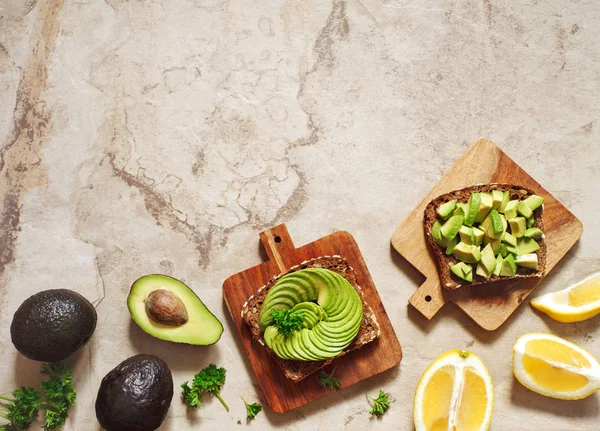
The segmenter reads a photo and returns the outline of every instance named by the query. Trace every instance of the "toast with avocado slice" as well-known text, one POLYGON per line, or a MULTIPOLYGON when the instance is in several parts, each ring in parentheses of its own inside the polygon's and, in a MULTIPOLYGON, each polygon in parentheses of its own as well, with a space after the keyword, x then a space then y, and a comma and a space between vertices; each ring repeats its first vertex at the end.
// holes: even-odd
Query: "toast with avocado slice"
POLYGON ((543 221, 543 198, 537 195, 530 189, 517 185, 492 183, 476 185, 453 191, 437 197, 428 204, 424 211, 424 228, 426 239, 435 258, 442 286, 447 289, 452 290, 465 286, 484 284, 502 280, 521 278, 540 278, 545 271, 547 255, 543 221), (476 239, 475 232, 480 236, 476 239))
POLYGON ((346 260, 338 256, 323 256, 308 260, 274 277, 249 298, 242 308, 242 319, 249 328, 253 338, 266 348, 278 364, 287 378, 295 382, 299 382, 330 363, 334 359, 361 347, 374 340, 380 335, 380 328, 372 309, 365 301, 361 288, 357 285, 356 273, 346 260), (279 333, 272 321, 272 309, 280 311, 280 305, 294 295, 298 295, 298 300, 291 313, 302 313, 305 327, 285 336, 279 333), (297 292, 285 291, 285 282, 291 283, 295 277, 301 289, 297 292), (348 328, 337 338, 332 340, 325 336, 334 329, 340 327, 348 328), (328 317, 336 320, 330 326, 315 324, 328 317), (347 290, 344 295, 332 296, 329 292, 336 292, 347 290), (283 290, 283 294, 277 298, 277 292, 283 290), (311 283, 315 288, 312 292, 311 283))

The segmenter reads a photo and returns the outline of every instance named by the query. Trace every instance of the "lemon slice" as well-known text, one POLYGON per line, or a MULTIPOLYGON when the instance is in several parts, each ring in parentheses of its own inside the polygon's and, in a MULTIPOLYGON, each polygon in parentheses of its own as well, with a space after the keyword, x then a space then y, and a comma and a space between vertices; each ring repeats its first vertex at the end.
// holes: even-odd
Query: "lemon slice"
POLYGON ((574 344, 554 335, 543 333, 529 333, 520 337, 515 344, 513 350, 513 372, 518 381, 530 390, 549 397, 567 400, 573 400, 585 398, 600 388, 600 364, 588 352, 574 344))
POLYGON ((585 320, 595 316, 600 313, 600 273, 597 273, 563 290, 556 292, 543 295, 535 298, 530 301, 531 306, 551 317, 553 319, 562 322, 577 322, 585 320))
POLYGON ((469 351, 452 350, 441 355, 427 368, 420 380, 416 390, 414 402, 414 421, 416 431, 474 431, 489 430, 493 408, 493 386, 489 372, 479 357, 469 351))

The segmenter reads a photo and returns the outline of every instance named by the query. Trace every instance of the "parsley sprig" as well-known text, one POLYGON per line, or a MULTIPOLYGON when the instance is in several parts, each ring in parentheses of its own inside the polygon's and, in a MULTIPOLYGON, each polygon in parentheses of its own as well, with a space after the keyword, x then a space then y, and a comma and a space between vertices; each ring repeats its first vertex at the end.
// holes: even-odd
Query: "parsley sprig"
POLYGON ((29 387, 23 387, 13 392, 11 397, 0 396, 0 400, 9 404, 0 408, 0 417, 9 421, 9 424, 0 426, 0 430, 5 431, 16 431, 25 430, 29 425, 38 415, 40 402, 40 394, 36 389, 29 387))
POLYGON ((274 321, 274 325, 278 330, 282 334, 286 337, 290 335, 295 331, 299 329, 303 326, 304 318, 304 313, 301 311, 292 311, 290 308, 285 310, 272 310, 272 316, 274 321))
POLYGON ((262 405, 258 403, 254 403, 250 404, 248 403, 242 398, 245 404, 247 411, 247 420, 251 420, 256 417, 257 414, 261 411, 262 411, 262 405))
POLYGON ((377 398, 373 398, 366 394, 368 402, 371 403, 372 399, 372 409, 369 414, 373 415, 380 416, 384 414, 390 406, 389 395, 382 390, 380 390, 377 398))
POLYGON ((335 367, 330 374, 328 374, 322 370, 319 371, 319 384, 324 388, 334 389, 338 388, 341 384, 341 380, 338 379, 334 377, 335 367))
POLYGON ((217 368, 215 364, 211 364, 195 375, 191 387, 186 381, 181 385, 182 391, 182 398, 187 404, 193 407, 202 407, 203 404, 200 401, 201 396, 205 394, 209 394, 217 397, 226 410, 229 411, 229 407, 225 401, 220 395, 220 391, 225 382, 226 372, 225 368, 217 368))

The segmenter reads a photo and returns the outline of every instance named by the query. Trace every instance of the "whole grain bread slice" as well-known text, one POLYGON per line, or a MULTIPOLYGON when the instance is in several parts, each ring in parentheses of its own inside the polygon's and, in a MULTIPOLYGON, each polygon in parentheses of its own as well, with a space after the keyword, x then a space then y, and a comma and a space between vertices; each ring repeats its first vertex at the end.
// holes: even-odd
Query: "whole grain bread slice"
POLYGON ((278 364, 287 378, 295 382, 299 382, 330 363, 336 358, 341 356, 361 347, 374 340, 380 335, 380 327, 371 307, 365 302, 363 292, 357 283, 355 271, 346 260, 338 256, 324 256, 311 259, 291 268, 286 272, 271 278, 267 284, 259 289, 244 305, 241 312, 243 321, 248 325, 254 339, 266 348, 278 364), (363 304, 363 316, 358 334, 350 345, 337 356, 325 361, 308 361, 288 360, 280 358, 265 344, 263 336, 259 326, 259 318, 265 297, 269 291, 282 276, 306 268, 324 268, 342 275, 355 289, 361 297, 363 304))
MULTIPOLYGON (((512 277, 499 277, 492 274, 489 280, 475 274, 471 283, 457 277, 451 272, 450 267, 458 262, 454 257, 445 254, 445 249, 434 241, 431 233, 433 225, 437 219, 436 209, 440 205, 453 199, 466 204, 472 193, 478 193, 482 192, 489 193, 493 190, 509 191, 511 199, 523 199, 535 194, 532 190, 518 185, 493 183, 477 185, 453 191, 437 197, 428 204, 424 211, 424 228, 427 241, 435 257, 442 286, 447 289, 454 290, 464 286, 470 286, 521 278, 541 278, 546 268, 547 252, 545 239, 539 240, 538 261, 538 269, 534 270, 518 267, 517 274, 512 277)), ((544 231, 543 220, 543 205, 533 212, 534 220, 533 226, 544 231)))

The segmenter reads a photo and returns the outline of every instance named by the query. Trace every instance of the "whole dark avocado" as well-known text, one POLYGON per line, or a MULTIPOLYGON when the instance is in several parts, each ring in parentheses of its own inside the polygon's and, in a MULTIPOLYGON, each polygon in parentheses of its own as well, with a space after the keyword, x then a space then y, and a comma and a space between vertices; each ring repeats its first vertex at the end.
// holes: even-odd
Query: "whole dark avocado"
POLYGON ((106 375, 102 380, 95 405, 97 418, 101 426, 108 431, 151 431, 157 429, 163 421, 166 415, 173 397, 173 382, 171 373, 166 363, 156 356, 140 354, 125 360, 106 375))
POLYGON ((92 304, 85 298, 76 292, 66 289, 53 289, 37 293, 25 300, 14 314, 10 330, 12 342, 17 350, 26 357, 33 360, 47 362, 52 362, 64 360, 86 344, 94 333, 97 321, 97 314, 92 304))

